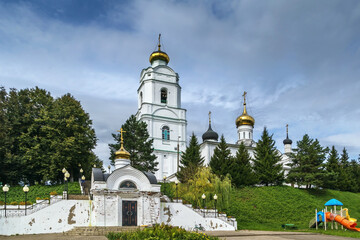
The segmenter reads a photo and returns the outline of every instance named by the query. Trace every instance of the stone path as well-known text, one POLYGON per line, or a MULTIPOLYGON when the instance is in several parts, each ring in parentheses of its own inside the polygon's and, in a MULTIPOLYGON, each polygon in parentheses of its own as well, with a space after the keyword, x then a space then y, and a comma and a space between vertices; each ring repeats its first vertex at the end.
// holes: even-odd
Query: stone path
MULTIPOLYGON (((286 232, 264 231, 254 231, 243 230, 235 232, 229 231, 208 232, 206 233, 213 236, 217 236, 223 240, 248 240, 246 239, 255 240, 315 240, 345 240, 356 239, 354 238, 350 238, 310 233, 292 232, 286 232)), ((60 233, 58 234, 44 234, 30 235, 8 236, 0 236, 0 240, 63 240, 96 240, 94 239, 103 240, 107 240, 106 236, 67 236, 60 233)))

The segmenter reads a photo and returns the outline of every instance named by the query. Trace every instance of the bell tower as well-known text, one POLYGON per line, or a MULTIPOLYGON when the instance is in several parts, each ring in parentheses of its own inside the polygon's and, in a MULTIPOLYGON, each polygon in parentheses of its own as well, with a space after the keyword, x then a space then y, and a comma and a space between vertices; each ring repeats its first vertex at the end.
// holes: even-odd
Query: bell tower
POLYGON ((179 84, 179 75, 172 69, 168 65, 170 59, 166 52, 161 50, 161 33, 159 35, 157 51, 152 52, 149 59, 151 66, 141 71, 138 91, 138 110, 136 115, 137 119, 147 123, 148 130, 150 137, 153 141, 154 154, 157 156, 158 166, 158 171, 154 174, 159 180, 172 175, 177 172, 179 154, 186 149, 186 130, 187 126, 186 115, 186 109, 181 108, 181 88, 179 84), (179 144, 179 150, 177 147, 179 144))

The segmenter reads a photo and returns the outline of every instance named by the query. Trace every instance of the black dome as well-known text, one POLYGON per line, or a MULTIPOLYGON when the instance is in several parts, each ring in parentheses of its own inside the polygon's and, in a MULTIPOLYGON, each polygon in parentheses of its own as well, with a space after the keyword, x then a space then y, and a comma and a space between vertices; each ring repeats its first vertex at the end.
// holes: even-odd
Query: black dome
POLYGON ((292 140, 287 137, 283 142, 284 146, 286 144, 292 144, 292 140))
POLYGON ((203 141, 208 140, 213 140, 218 141, 218 134, 214 131, 212 129, 210 124, 208 129, 202 136, 203 141))

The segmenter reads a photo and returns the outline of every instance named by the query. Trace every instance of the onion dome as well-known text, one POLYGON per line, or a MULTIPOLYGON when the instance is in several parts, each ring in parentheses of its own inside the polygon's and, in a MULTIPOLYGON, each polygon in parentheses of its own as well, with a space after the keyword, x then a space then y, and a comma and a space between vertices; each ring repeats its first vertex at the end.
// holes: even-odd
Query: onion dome
POLYGON ((288 123, 286 126, 286 134, 287 132, 286 136, 286 140, 285 138, 283 142, 284 145, 288 144, 292 144, 292 140, 290 138, 289 140, 288 133, 288 123))
POLYGON ((123 134, 125 131, 124 132, 122 128, 121 129, 119 132, 121 133, 121 146, 119 150, 115 152, 115 157, 116 155, 115 159, 130 159, 130 154, 123 146, 123 134))
POLYGON ((158 60, 162 60, 166 62, 166 64, 168 64, 170 60, 169 56, 165 53, 166 52, 161 51, 161 45, 160 40, 161 34, 159 34, 159 40, 158 47, 158 51, 155 51, 150 55, 149 60, 152 65, 152 63, 153 61, 158 60))
POLYGON ((247 114, 246 105, 246 101, 245 96, 246 98, 246 93, 245 91, 243 96, 244 98, 244 107, 242 115, 237 118, 236 121, 236 126, 238 127, 242 125, 251 125, 253 127, 255 123, 255 122, 254 118, 247 114))
POLYGON ((211 125, 211 112, 209 112, 209 127, 208 129, 202 136, 203 141, 210 140, 218 141, 218 134, 214 131, 212 130, 211 125))

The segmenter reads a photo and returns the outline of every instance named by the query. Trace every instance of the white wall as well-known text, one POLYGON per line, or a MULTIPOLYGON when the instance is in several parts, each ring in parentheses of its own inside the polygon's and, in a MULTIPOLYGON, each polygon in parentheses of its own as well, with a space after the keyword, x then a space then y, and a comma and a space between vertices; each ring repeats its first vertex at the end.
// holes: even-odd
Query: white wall
POLYGON ((89 226, 94 220, 90 213, 91 202, 88 200, 64 200, 53 204, 48 207, 26 216, 14 217, 0 218, 0 235, 29 234, 52 233, 59 233, 70 230, 76 226, 89 226))
POLYGON ((181 227, 187 230, 191 230, 197 225, 201 224, 201 226, 205 228, 206 231, 225 231, 223 230, 233 231, 237 229, 235 227, 225 222, 218 218, 205 218, 188 207, 180 203, 161 203, 161 210, 160 208, 161 216, 161 222, 175 226, 181 227))

